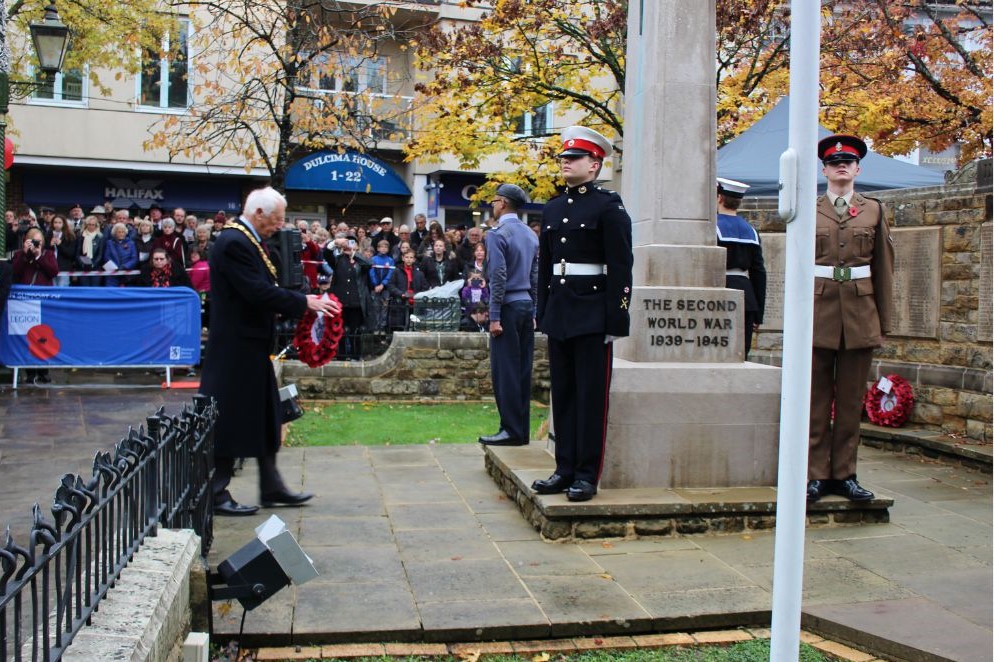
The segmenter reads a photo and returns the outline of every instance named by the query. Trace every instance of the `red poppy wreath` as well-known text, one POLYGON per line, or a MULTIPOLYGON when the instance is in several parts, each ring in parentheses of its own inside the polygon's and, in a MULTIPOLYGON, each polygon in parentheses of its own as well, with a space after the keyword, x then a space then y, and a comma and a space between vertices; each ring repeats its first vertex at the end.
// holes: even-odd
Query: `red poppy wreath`
MULTIPOLYGON (((338 347, 344 331, 343 321, 341 315, 319 315, 314 311, 308 309, 298 324, 294 336, 294 345, 297 349, 299 360, 313 369, 324 365, 330 361, 337 355, 338 347)), ((324 297, 339 302, 336 296, 325 293, 324 297)))
POLYGON ((909 419, 914 407, 914 396, 912 387, 908 381, 896 374, 892 374, 885 377, 891 382, 891 388, 888 394, 879 388, 880 382, 875 383, 866 393, 864 397, 864 404, 869 420, 876 425, 891 427, 900 427, 909 419))

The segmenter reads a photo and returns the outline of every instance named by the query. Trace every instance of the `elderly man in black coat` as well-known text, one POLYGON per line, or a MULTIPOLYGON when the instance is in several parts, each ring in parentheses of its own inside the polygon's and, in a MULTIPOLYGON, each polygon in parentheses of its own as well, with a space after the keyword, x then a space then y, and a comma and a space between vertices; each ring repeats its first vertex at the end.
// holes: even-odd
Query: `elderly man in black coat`
POLYGON ((249 192, 242 216, 229 224, 220 232, 210 254, 211 306, 207 353, 200 392, 217 400, 220 414, 215 429, 215 472, 212 484, 215 514, 227 516, 252 515, 259 507, 238 504, 228 490, 236 457, 254 457, 258 459, 261 503, 265 507, 302 504, 311 498, 312 494, 290 492, 276 468, 276 454, 279 449, 281 420, 279 396, 274 371, 269 357, 274 341, 276 313, 298 317, 308 309, 321 313, 336 314, 341 312, 337 303, 276 286, 276 270, 263 243, 285 220, 286 199, 275 190, 268 187, 249 192))

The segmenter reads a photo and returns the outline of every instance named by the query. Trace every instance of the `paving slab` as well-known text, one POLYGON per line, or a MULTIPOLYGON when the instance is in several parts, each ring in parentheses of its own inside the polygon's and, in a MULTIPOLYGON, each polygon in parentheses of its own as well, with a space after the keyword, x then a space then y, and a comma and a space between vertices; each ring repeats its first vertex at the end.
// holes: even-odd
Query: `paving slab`
MULTIPOLYGON (((245 618, 245 643, 275 645, 293 644, 478 641, 466 651, 496 646, 490 640, 569 637, 623 648, 644 637, 689 637, 665 633, 769 625, 773 535, 772 531, 546 543, 486 473, 482 449, 470 444, 399 447, 286 448, 279 463, 288 481, 319 495, 304 508, 264 509, 251 518, 217 518, 209 561, 215 565, 252 538, 253 528, 274 512, 284 518, 322 574, 306 585, 283 589, 245 618)), ((990 660, 992 633, 992 500, 989 474, 874 448, 861 448, 861 478, 880 493, 895 497, 890 523, 809 529, 805 536, 804 623, 818 634, 903 659, 990 660)), ((0 482, 5 489, 0 522, 25 527, 32 502, 49 503, 62 472, 88 469, 95 451, 107 449, 160 405, 173 414, 190 401, 190 392, 112 388, 56 393, 54 389, 24 389, 15 394, 0 388, 0 482), (73 433, 52 421, 75 424, 73 433)), ((601 498, 603 508, 709 507, 707 490, 679 495, 631 491, 625 504, 601 498)), ((237 636, 242 613, 237 603, 215 603, 215 635, 222 641, 237 636)), ((231 484, 237 499, 251 504, 257 496, 256 467, 250 461, 231 484)), ((516 449, 524 468, 544 479, 549 459, 527 448, 516 449)), ((763 494, 722 492, 720 502, 750 502, 763 494)), ((550 507, 571 508, 558 494, 547 502, 550 507)))

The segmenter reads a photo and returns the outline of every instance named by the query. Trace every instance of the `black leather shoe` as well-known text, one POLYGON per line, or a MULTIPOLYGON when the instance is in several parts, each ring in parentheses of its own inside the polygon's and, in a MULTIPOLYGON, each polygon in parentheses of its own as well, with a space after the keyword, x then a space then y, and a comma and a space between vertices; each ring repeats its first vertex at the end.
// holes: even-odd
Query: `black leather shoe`
POLYGON ((829 493, 829 483, 832 481, 824 480, 809 480, 807 484, 807 502, 812 503, 816 502, 829 493))
POLYGON ((835 493, 844 497, 852 501, 868 501, 873 499, 875 495, 871 492, 860 485, 857 481, 855 474, 848 479, 836 481, 835 493))
POLYGON ((501 446, 521 446, 526 445, 530 442, 518 438, 501 429, 497 434, 488 436, 481 436, 478 440, 482 445, 501 446))
POLYGON ((220 516, 249 516, 254 514, 259 510, 258 506, 241 505, 232 499, 227 500, 227 501, 214 505, 214 514, 220 516))
POLYGON ((295 493, 283 490, 279 492, 262 495, 260 500, 262 507, 269 508, 279 506, 298 506, 312 499, 314 495, 308 492, 295 493))
POLYGON ((547 479, 534 481, 531 487, 534 492, 546 495, 560 493, 566 491, 574 482, 572 477, 565 477, 555 473, 547 479))
POLYGON ((577 502, 590 500, 597 492, 596 486, 591 482, 584 480, 576 480, 566 491, 567 500, 577 502))

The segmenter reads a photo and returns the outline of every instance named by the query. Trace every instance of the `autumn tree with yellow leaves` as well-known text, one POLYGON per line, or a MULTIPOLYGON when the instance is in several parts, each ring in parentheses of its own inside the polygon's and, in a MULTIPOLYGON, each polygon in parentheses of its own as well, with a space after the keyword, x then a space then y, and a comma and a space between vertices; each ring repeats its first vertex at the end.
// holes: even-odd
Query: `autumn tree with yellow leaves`
MULTIPOLYGON (((57 6, 60 18, 71 29, 70 46, 62 68, 64 72, 86 69, 91 84, 102 94, 110 94, 105 77, 109 72, 138 73, 142 61, 134 56, 141 48, 158 52, 163 49, 162 36, 175 28, 176 14, 155 0, 129 0, 125 2, 114 2, 106 0, 84 0, 77 2, 59 2, 57 6)), ((0 51, 5 51, 9 59, 0 66, 9 72, 12 81, 41 80, 41 75, 32 75, 37 66, 36 54, 29 35, 29 24, 43 19, 49 0, 14 0, 0 6, 0 10, 5 9, 5 33, 0 28, 0 51)))
POLYGON ((397 2, 352 3, 335 0, 196 0, 188 3, 194 28, 190 42, 192 103, 186 114, 163 117, 145 144, 146 149, 164 148, 171 157, 181 156, 203 162, 241 160, 247 169, 260 166, 269 172, 273 187, 282 188, 288 166, 301 152, 323 149, 370 151, 385 141, 395 143, 406 140, 411 108, 400 98, 408 66, 388 67, 387 53, 401 60, 415 33, 424 28, 427 12, 399 13, 397 2))
MULTIPOLYGON (((409 147, 408 158, 430 158, 454 153, 464 168, 475 168, 486 155, 507 154, 508 171, 494 176, 528 186, 539 200, 554 191, 554 156, 560 124, 544 126, 542 132, 520 132, 520 117, 551 102, 557 119, 567 117, 612 135, 619 147, 623 136, 622 100, 627 6, 625 0, 496 0, 479 22, 452 31, 437 27, 420 39, 417 52, 421 67, 432 76, 417 88, 425 101, 420 132, 409 147)), ((989 0, 850 0, 824 3, 821 45, 822 123, 829 128, 870 137, 876 150, 886 154, 906 153, 919 144, 937 151, 957 142, 962 145, 961 162, 991 154, 991 33, 989 0)), ((790 15, 786 0, 718 0, 716 46, 717 115, 719 147, 759 120, 789 89, 790 15)), ((480 199, 491 192, 486 187, 477 194, 480 199)), ((465 6, 484 4, 467 0, 465 6)))

